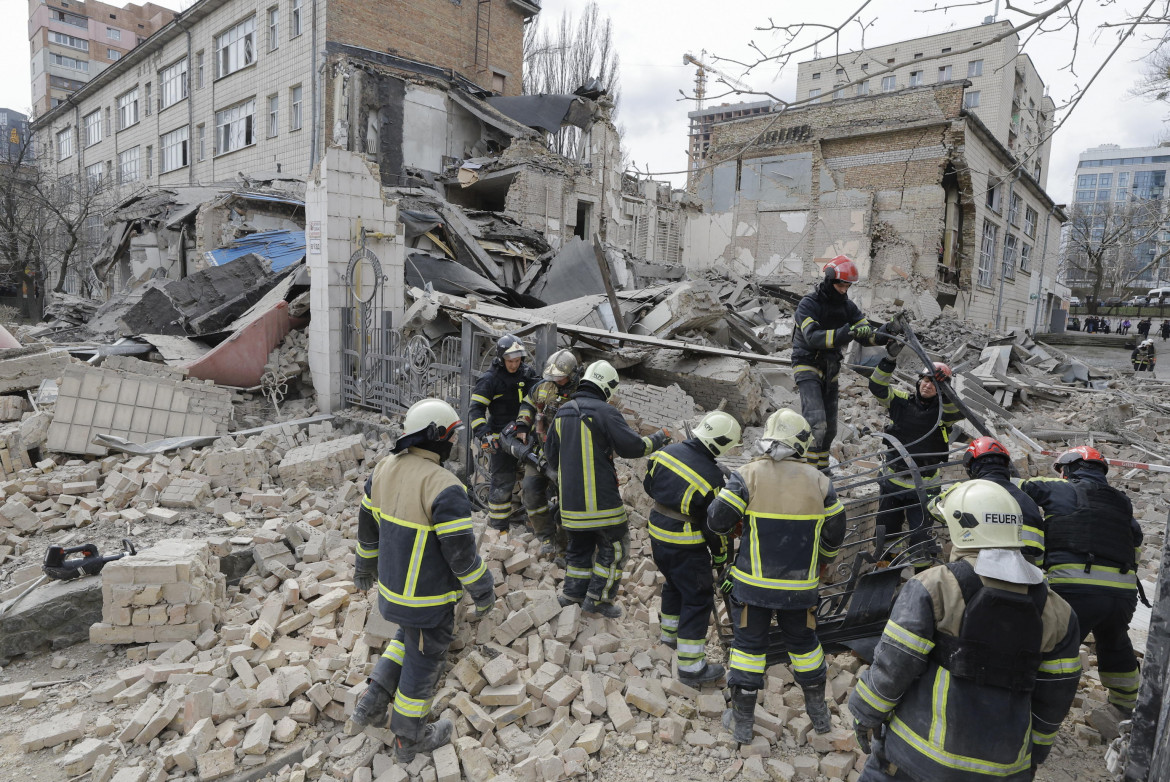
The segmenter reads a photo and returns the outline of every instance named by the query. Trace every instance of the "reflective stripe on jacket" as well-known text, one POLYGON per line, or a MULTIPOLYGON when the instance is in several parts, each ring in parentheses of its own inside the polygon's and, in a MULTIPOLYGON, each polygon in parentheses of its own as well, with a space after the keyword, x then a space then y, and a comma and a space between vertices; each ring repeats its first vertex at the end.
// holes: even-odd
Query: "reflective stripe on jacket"
POLYGON ((545 455, 550 465, 557 470, 561 518, 565 529, 593 529, 627 523, 627 514, 618 486, 614 457, 635 458, 648 455, 653 449, 651 438, 639 436, 626 422, 620 411, 602 398, 601 392, 589 384, 582 384, 580 390, 567 402, 560 407, 545 444, 545 455))
MULTIPOLYGON (((952 425, 963 417, 954 402, 944 401, 941 391, 931 400, 920 399, 916 388, 913 393, 891 386, 890 382, 896 365, 894 360, 884 356, 869 378, 869 390, 882 406, 888 408, 890 421, 885 431, 898 439, 915 459, 924 480, 932 480, 937 474, 936 465, 946 460, 952 425)), ((887 464, 883 470, 886 474, 907 470, 905 463, 893 450, 887 453, 887 464)), ((887 479, 895 484, 906 488, 914 485, 908 476, 887 479)))
MULTIPOLYGON (((864 727, 886 726, 880 756, 914 778, 936 782, 1024 782, 1032 779, 1031 767, 1044 761, 1076 693, 1080 675, 1079 630, 1075 615, 1062 597, 1050 591, 1042 613, 1043 636, 1036 682, 1031 692, 977 684, 974 680, 955 677, 929 657, 939 634, 958 636, 965 607, 959 583, 945 566, 938 566, 913 577, 900 591, 869 670, 864 671, 849 699, 849 710, 864 727)), ((985 585, 1020 593, 1027 590, 1015 584, 983 578, 985 585)))
POLYGON ((649 519, 649 533, 651 537, 666 545, 685 546, 710 545, 718 566, 726 560, 727 536, 717 536, 705 530, 707 511, 718 489, 724 486, 724 478, 715 459, 701 442, 694 438, 670 445, 651 455, 643 484, 648 495, 668 513, 652 508, 649 519))
POLYGON ((488 433, 497 433, 510 423, 516 420, 522 401, 530 388, 540 381, 540 376, 530 364, 523 362, 515 373, 508 373, 500 359, 494 359, 490 370, 478 379, 473 389, 469 410, 470 428, 473 436, 481 436, 488 433))
MULTIPOLYGON (((819 366, 823 353, 830 353, 839 359, 841 350, 854 340, 847 328, 868 322, 858 306, 845 295, 840 295, 825 289, 827 283, 823 282, 818 284, 815 290, 802 298, 798 305, 794 315, 796 327, 793 332, 792 363, 794 367, 803 364, 819 366)), ((872 344, 872 337, 867 343, 872 344)))
POLYGON ((708 511, 708 528, 716 534, 728 534, 740 520, 747 520, 731 574, 735 583, 733 597, 742 603, 773 608, 806 608, 817 604, 820 566, 835 558, 844 536, 846 515, 829 479, 811 465, 790 458, 778 461, 762 455, 731 474, 708 511))
POLYGON ((367 482, 359 516, 357 557, 378 559, 379 608, 384 618, 401 625, 424 628, 437 626, 448 613, 447 605, 461 599, 464 587, 475 597, 482 597, 493 588, 493 580, 476 550, 470 502, 465 488, 454 475, 440 466, 438 454, 414 447, 382 459, 367 482))

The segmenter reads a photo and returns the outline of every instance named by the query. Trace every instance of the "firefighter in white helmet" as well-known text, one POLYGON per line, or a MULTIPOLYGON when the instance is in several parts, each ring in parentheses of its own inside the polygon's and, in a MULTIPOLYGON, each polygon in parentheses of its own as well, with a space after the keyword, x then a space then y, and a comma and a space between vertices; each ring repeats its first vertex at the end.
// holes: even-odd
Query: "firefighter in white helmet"
POLYGON ((380 461, 367 481, 359 514, 354 583, 362 593, 377 584, 379 609, 382 617, 400 628, 373 669, 368 688, 352 714, 354 724, 382 726, 393 702, 391 724, 399 763, 409 764, 418 752, 429 752, 449 742, 454 724, 448 719, 427 724, 430 703, 454 630, 454 606, 466 591, 474 598, 476 620, 489 612, 494 604, 493 577, 477 553, 471 518, 471 505, 465 486, 441 465, 451 453, 461 421, 450 403, 429 397, 413 404, 404 418, 403 435, 396 441, 393 453, 380 461))
POLYGON ((821 572, 836 556, 845 532, 846 515, 829 478, 804 460, 813 442, 812 428, 803 416, 788 408, 770 415, 758 447, 760 455, 732 473, 708 510, 708 528, 717 535, 726 535, 743 521, 744 527, 736 558, 721 589, 731 591, 734 640, 729 656, 728 699, 731 708, 724 713, 724 724, 741 744, 752 742, 756 696, 765 679, 770 628, 774 614, 789 655, 795 679, 804 692, 806 710, 818 734, 831 731, 831 716, 825 700, 826 660, 816 632, 815 611, 819 599, 818 586, 821 572))
POLYGON ((693 686, 719 681, 725 673, 724 666, 706 662, 705 646, 714 605, 713 566, 722 570, 728 559, 728 540, 726 535, 717 535, 706 529, 707 510, 725 481, 716 458, 741 444, 741 425, 730 413, 715 410, 703 417, 690 438, 670 445, 651 455, 643 484, 647 494, 655 501, 648 520, 652 556, 665 580, 661 592, 661 640, 676 649, 679 679, 693 686))
POLYGON ((1026 782, 1046 757, 1076 693, 1080 671, 1078 620, 1066 601, 1048 589, 1043 573, 1023 557, 1022 510, 1009 491, 992 482, 978 479, 955 485, 931 504, 931 512, 947 524, 953 547, 951 562, 918 573, 901 589, 869 669, 863 673, 848 701, 860 745, 870 756, 860 778, 865 782, 908 780, 912 782, 1026 782))

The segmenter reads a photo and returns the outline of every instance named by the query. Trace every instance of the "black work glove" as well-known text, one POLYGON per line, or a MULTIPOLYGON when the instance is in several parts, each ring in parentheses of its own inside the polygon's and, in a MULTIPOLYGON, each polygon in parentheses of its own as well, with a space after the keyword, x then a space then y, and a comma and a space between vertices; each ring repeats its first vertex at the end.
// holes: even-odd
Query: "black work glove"
POLYGON ((842 347, 848 344, 853 339, 850 326, 842 326, 834 331, 833 347, 842 347))
POLYGON ((720 592, 730 595, 735 585, 730 573, 730 568, 724 568, 718 575, 716 581, 716 586, 720 592))
POLYGON ((478 621, 485 617, 494 608, 495 602, 495 595, 493 590, 488 590, 485 594, 475 601, 475 608, 474 612, 470 617, 471 621, 478 621))
POLYGON ((355 586, 359 592, 366 592, 373 587, 377 573, 377 558, 364 558, 359 556, 356 560, 355 565, 354 582, 355 586))
POLYGON ((671 442, 670 434, 663 429, 660 429, 652 434, 650 438, 652 445, 651 452, 659 450, 671 442))
POLYGON ((897 335, 901 335, 904 330, 901 320, 897 319, 891 319, 884 324, 883 327, 884 331, 888 334, 897 335))
POLYGON ((872 741, 877 732, 877 728, 864 726, 861 722, 855 719, 854 728, 857 741, 859 747, 866 755, 871 754, 872 741))
POLYGON ((890 358, 896 358, 904 347, 904 343, 894 340, 890 340, 885 346, 887 354, 890 358))

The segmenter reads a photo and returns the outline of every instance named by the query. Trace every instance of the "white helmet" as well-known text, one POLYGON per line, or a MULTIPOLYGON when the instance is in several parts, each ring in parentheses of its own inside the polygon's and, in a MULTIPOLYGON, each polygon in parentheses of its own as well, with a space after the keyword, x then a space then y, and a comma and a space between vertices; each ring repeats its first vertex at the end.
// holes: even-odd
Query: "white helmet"
POLYGON ((567 349, 562 349, 552 354, 549 358, 543 372, 543 379, 548 380, 557 380, 569 378, 577 371, 579 363, 572 351, 567 349))
POLYGON ((1141 343, 1140 347, 1147 347, 1153 345, 1154 343, 1152 339, 1146 339, 1141 343))
POLYGON ((694 431, 695 436, 714 456, 718 457, 729 450, 742 444, 741 426, 731 414, 721 411, 714 411, 704 416, 694 431))
POLYGON ((811 427, 803 416, 791 409, 785 408, 773 413, 766 422, 764 434, 760 442, 761 452, 772 454, 775 459, 784 458, 788 455, 804 456, 812 439, 811 427), (782 450, 790 453, 782 453, 774 450, 776 446, 780 446, 782 450))
POLYGON ((611 397, 619 382, 618 373, 610 363, 602 359, 589 365, 586 369, 582 381, 590 383, 600 389, 607 400, 611 397))
POLYGON ((425 398, 413 404, 408 410, 404 418, 402 438, 412 435, 424 435, 422 439, 436 441, 449 441, 462 422, 454 408, 444 400, 436 398, 425 398))
POLYGON ((1018 503, 1007 489, 991 481, 976 479, 956 484, 931 502, 930 511, 936 518, 947 523, 953 545, 960 549, 978 549, 991 548, 1020 549, 1023 545, 1021 535, 1024 516, 1018 503))

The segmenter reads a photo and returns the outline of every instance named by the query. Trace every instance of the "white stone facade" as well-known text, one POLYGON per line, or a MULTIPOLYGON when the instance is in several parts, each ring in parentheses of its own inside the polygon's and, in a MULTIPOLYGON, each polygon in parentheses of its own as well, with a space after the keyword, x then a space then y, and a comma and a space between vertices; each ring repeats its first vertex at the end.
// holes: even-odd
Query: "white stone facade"
POLYGON ((100 171, 115 198, 146 186, 200 185, 234 180, 238 173, 278 173, 302 178, 310 172, 314 111, 321 112, 320 87, 314 90, 313 41, 316 32, 318 47, 324 44, 325 3, 318 4, 316 21, 308 16, 313 4, 301 3, 301 35, 292 38, 289 0, 205 0, 97 77, 86 88, 42 118, 38 135, 43 163, 52 167, 58 176, 93 177, 100 171), (216 37, 249 19, 255 19, 250 62, 232 73, 216 76, 216 37), (224 151, 218 148, 217 114, 252 101, 250 136, 242 116, 234 138, 240 148, 224 151), (186 94, 162 108, 163 72, 187 59, 186 94), (268 9, 277 10, 277 47, 269 47, 268 9), (125 105, 125 123, 118 100, 137 89, 137 111, 125 105), (299 128, 293 120, 293 100, 299 87, 299 128), (270 127, 269 98, 276 97, 277 119, 270 127), (185 158, 180 143, 183 128, 187 135, 185 158), (138 162, 136 176, 130 168, 136 149, 138 162), (170 154, 164 158, 164 144, 169 141, 170 154), (62 154, 61 141, 72 147, 62 154), (95 112, 101 125, 95 131, 95 112))

